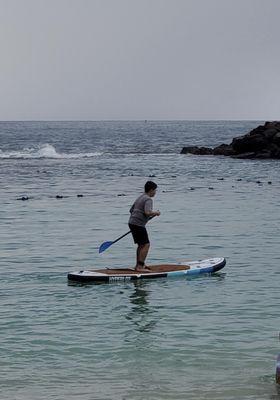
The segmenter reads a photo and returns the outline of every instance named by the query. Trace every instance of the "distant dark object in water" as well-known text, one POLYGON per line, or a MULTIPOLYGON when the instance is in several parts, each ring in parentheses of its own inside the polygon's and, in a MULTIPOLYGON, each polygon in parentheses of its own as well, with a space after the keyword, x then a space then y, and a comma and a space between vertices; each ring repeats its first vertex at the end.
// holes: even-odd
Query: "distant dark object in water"
POLYGON ((83 194, 77 194, 78 199, 79 198, 83 197, 83 194))
POLYGON ((126 194, 122 193, 121 193, 116 196, 121 197, 126 196, 126 194))
POLYGON ((29 197, 27 196, 23 196, 17 199, 20 200, 25 201, 29 200, 29 197))
POLYGON ((151 178, 153 178, 157 176, 153 174, 152 174, 148 176, 151 178))
POLYGON ((276 377, 275 375, 276 383, 279 384, 280 384, 280 354, 278 354, 276 365, 276 377))
POLYGON ((242 178, 238 178, 238 179, 235 180, 237 181, 242 181, 242 178))
POLYGON ((217 178, 217 180, 222 181, 225 179, 223 178, 217 178))
POLYGON ((268 181, 268 184, 271 185, 273 183, 270 181, 268 181))
POLYGON ((247 159, 280 159, 280 121, 274 121, 272 122, 267 122, 263 125, 261 125, 244 135, 234 138, 230 144, 222 144, 214 148, 212 148, 193 146, 183 147, 180 154, 186 154, 188 153, 196 155, 217 155, 230 156, 234 158, 247 159))
POLYGON ((61 195, 56 195, 56 199, 62 199, 64 197, 61 195))
POLYGON ((210 190, 214 190, 214 188, 212 187, 207 188, 210 190))
POLYGON ((258 180, 257 182, 256 180, 256 183, 261 185, 262 183, 262 182, 258 180))

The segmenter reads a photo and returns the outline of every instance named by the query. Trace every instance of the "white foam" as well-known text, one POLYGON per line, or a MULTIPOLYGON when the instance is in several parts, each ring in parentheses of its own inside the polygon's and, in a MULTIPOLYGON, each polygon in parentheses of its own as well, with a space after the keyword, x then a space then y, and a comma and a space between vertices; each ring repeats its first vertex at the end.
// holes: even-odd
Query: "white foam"
POLYGON ((60 153, 56 151, 55 147, 47 143, 45 144, 34 147, 28 148, 24 148, 18 151, 7 151, 3 152, 0 148, 0 158, 5 159, 38 159, 43 158, 56 159, 60 159, 87 158, 94 157, 102 155, 102 152, 77 153, 60 153))

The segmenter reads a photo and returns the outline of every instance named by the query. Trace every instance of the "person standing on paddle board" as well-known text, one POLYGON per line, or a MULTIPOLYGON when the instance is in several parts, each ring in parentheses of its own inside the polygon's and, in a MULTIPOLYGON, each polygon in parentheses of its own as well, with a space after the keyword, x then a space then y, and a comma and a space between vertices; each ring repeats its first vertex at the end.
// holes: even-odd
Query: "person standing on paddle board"
POLYGON ((153 211, 153 202, 152 198, 156 195, 157 184, 151 181, 147 181, 144 187, 144 193, 138 197, 130 209, 130 216, 128 224, 132 234, 135 244, 138 245, 136 253, 136 265, 135 270, 141 272, 145 272, 149 269, 145 265, 145 261, 150 247, 150 243, 147 231, 145 226, 151 217, 159 216, 161 211, 153 211))

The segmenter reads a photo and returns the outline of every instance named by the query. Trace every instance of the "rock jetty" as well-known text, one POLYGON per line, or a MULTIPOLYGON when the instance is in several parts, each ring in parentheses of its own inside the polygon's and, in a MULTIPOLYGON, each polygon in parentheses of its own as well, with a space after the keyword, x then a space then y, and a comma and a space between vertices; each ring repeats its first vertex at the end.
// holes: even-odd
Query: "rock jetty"
POLYGON ((236 158, 270 159, 280 159, 280 121, 276 121, 272 122, 267 122, 263 125, 261 125, 244 135, 234 138, 230 144, 222 144, 214 148, 191 146, 185 147, 181 150, 181 154, 185 154, 189 153, 197 155, 217 155, 230 156, 236 158))

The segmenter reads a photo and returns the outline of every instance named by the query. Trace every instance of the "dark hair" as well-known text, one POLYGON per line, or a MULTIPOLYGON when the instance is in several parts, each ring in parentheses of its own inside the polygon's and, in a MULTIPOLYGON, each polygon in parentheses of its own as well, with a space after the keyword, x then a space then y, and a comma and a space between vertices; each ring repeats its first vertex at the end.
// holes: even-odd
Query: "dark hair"
POLYGON ((151 190, 155 190, 157 188, 157 184, 152 181, 147 181, 144 187, 145 191, 145 193, 147 193, 151 190))

